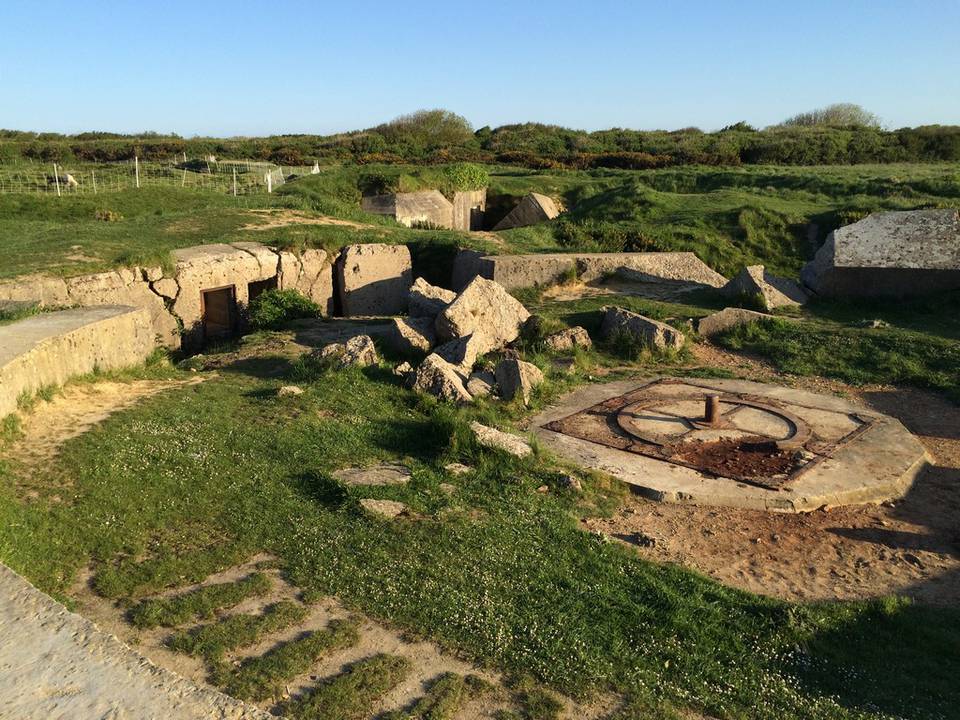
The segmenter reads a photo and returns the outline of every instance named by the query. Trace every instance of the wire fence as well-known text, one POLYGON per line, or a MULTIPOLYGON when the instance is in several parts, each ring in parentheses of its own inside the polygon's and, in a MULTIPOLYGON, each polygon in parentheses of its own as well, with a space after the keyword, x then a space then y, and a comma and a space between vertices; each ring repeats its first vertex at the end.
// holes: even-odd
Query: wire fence
POLYGON ((183 159, 164 161, 143 161, 135 160, 110 163, 38 163, 24 162, 0 165, 0 194, 51 194, 61 197, 79 194, 83 195, 162 187, 175 187, 242 195, 269 193, 285 183, 288 177, 318 171, 317 167, 279 166, 269 162, 221 160, 213 158, 183 159))

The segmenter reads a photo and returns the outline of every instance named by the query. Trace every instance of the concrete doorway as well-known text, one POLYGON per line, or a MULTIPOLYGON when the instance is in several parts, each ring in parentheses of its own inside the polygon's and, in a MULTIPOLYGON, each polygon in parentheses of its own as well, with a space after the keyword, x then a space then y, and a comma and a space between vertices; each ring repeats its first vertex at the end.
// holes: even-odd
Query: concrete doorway
POLYGON ((232 335, 235 331, 237 322, 235 287, 232 285, 201 291, 204 341, 232 335))
POLYGON ((275 275, 274 277, 263 280, 248 283, 248 304, 252 303, 257 297, 265 291, 276 289, 278 285, 277 278, 275 275))

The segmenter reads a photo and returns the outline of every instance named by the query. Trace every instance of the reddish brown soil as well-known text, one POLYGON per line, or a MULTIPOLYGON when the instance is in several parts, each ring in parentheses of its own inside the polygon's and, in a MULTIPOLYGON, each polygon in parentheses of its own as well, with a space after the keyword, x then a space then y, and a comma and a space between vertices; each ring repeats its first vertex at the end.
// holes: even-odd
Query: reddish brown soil
POLYGON ((916 389, 876 386, 856 388, 828 379, 778 376, 771 367, 760 360, 734 355, 708 345, 697 345, 694 351, 705 366, 724 367, 747 379, 777 382, 817 392, 839 394, 897 418, 923 442, 932 460, 903 499, 881 505, 854 506, 800 515, 658 503, 631 497, 611 518, 585 520, 585 527, 604 532, 635 548, 642 556, 656 561, 680 563, 736 587, 788 599, 854 599, 899 594, 927 603, 960 604, 960 408, 938 395, 916 389))
POLYGON ((708 474, 731 478, 764 478, 764 486, 777 486, 776 476, 787 476, 797 468, 796 453, 779 450, 774 442, 762 437, 747 437, 747 438, 706 441, 695 440, 676 444, 669 449, 672 453, 671 460, 695 467, 708 474))

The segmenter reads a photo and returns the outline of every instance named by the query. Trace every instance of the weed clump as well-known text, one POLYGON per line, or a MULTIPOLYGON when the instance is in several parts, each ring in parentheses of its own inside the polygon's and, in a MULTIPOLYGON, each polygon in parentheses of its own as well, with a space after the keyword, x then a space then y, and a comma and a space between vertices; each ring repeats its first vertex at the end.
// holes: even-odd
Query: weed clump
POLYGON ((290 320, 317 317, 321 314, 321 307, 312 300, 295 290, 281 290, 273 289, 264 291, 250 303, 248 311, 250 325, 255 330, 277 329, 290 320))

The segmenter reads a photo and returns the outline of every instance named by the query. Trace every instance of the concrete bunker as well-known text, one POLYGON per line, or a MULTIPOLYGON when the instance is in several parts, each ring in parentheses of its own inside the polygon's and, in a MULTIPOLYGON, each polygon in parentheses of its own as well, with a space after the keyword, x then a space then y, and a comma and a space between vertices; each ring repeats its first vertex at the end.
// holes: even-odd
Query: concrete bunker
POLYGON ((676 378, 619 381, 577 390, 530 421, 532 431, 547 447, 578 464, 613 475, 641 493, 659 501, 773 510, 783 512, 804 512, 826 506, 879 502, 903 496, 927 461, 924 447, 896 420, 841 399, 773 385, 736 380, 676 378))
POLYGON ((812 261, 805 265, 801 273, 802 282, 817 295, 839 297, 901 297, 960 289, 960 212, 955 208, 874 213, 855 223, 840 228, 831 233, 812 261))

